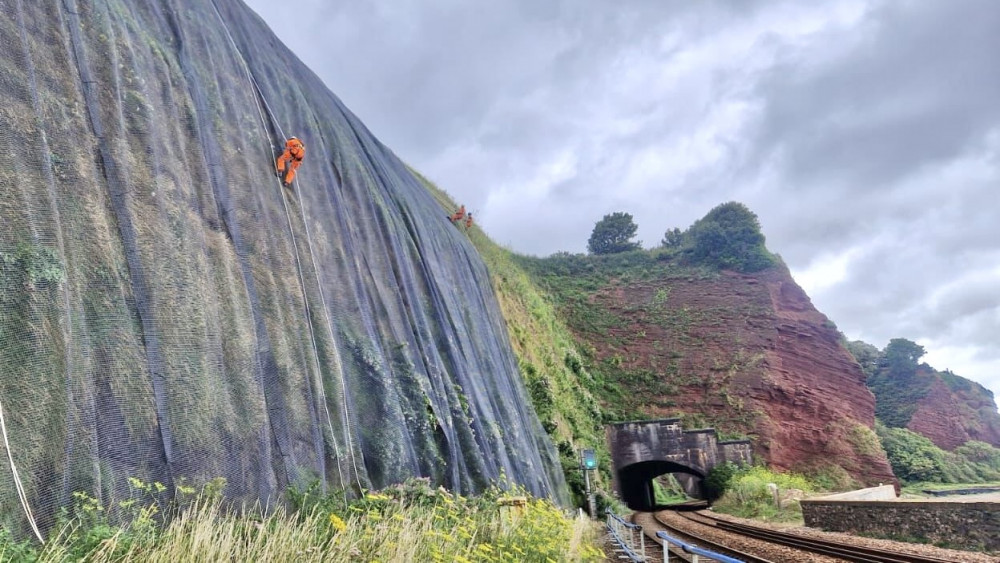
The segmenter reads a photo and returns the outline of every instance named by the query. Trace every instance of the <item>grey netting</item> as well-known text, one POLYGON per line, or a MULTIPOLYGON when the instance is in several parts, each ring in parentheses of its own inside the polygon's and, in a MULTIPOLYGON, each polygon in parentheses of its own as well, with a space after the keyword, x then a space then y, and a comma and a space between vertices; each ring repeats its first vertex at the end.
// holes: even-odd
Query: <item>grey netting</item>
POLYGON ((173 485, 227 478, 226 495, 238 500, 272 499, 287 488, 319 477, 328 488, 380 487, 417 475, 462 492, 476 491, 503 473, 538 494, 564 498, 565 488, 555 453, 528 403, 485 267, 464 234, 453 227, 419 181, 238 0, 0 0, 0 146, 4 165, 0 172, 0 396, 6 431, 0 465, 0 525, 28 534, 28 508, 44 531, 79 489, 109 504, 129 494, 127 477, 173 485), (286 135, 302 138, 308 150, 293 192, 281 188, 272 163, 286 135))

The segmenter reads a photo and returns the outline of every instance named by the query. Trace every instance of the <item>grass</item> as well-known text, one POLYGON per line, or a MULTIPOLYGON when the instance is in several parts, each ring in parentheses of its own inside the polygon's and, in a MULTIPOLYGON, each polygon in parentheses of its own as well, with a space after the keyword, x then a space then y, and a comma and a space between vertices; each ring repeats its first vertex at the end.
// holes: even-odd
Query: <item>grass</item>
POLYGON ((165 524, 158 524, 159 505, 148 495, 147 502, 104 508, 82 493, 71 516, 66 514, 43 548, 11 540, 10 535, 0 530, 0 561, 62 562, 84 560, 93 562, 256 561, 357 561, 404 562, 416 561, 481 562, 524 561, 528 562, 603 561, 605 556, 596 546, 596 525, 584 517, 570 517, 548 500, 531 498, 522 491, 493 487, 480 497, 468 498, 430 487, 425 480, 411 480, 401 485, 349 501, 340 496, 315 496, 311 490, 291 494, 293 508, 229 510, 216 495, 202 494, 174 512, 165 524), (111 525, 110 510, 125 512, 131 517, 119 525, 111 525))
MULTIPOLYGON (((584 484, 579 465, 578 451, 584 448, 595 449, 598 454, 600 471, 595 472, 598 503, 601 509, 611 496, 603 492, 610 485, 610 455, 605 444, 603 424, 607 418, 594 395, 602 391, 600 378, 586 368, 582 359, 583 354, 553 303, 552 296, 537 285, 524 266, 526 259, 496 244, 475 225, 466 232, 486 264, 506 323, 511 344, 519 363, 521 374, 537 415, 558 449, 563 470, 577 506, 585 506, 584 484)), ((445 212, 450 213, 459 206, 447 194, 413 170, 445 212)))

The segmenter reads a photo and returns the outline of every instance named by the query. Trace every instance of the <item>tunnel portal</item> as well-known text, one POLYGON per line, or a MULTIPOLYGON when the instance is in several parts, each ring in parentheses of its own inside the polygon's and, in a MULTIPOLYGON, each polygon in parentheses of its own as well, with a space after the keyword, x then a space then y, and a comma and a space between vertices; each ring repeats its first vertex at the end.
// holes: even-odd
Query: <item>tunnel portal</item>
POLYGON ((617 423, 606 426, 606 435, 613 465, 614 487, 625 503, 631 510, 650 511, 663 507, 656 504, 652 480, 666 473, 675 474, 688 495, 697 498, 705 498, 704 479, 715 465, 728 461, 749 464, 753 462, 750 440, 718 441, 715 429, 683 430, 680 419, 668 419, 617 423))

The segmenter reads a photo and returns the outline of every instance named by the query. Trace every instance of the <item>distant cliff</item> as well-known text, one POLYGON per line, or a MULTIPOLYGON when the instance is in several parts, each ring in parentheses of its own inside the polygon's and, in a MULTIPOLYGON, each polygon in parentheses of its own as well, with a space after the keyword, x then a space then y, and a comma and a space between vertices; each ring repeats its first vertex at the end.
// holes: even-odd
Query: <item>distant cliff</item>
POLYGON ((748 436, 753 440, 755 455, 777 468, 816 472, 864 483, 895 482, 890 466, 873 431, 875 403, 859 365, 841 343, 837 328, 815 307, 781 264, 750 275, 687 265, 669 253, 642 251, 608 256, 559 255, 545 259, 524 259, 524 264, 551 294, 570 326, 589 353, 588 359, 600 390, 595 392, 610 419, 682 416, 686 427, 713 425, 726 436, 748 436))
POLYGON ((899 404, 899 397, 908 397, 907 420, 894 421, 904 427, 927 437, 940 448, 951 450, 971 440, 988 443, 1000 448, 1000 418, 992 392, 979 384, 947 372, 937 372, 925 364, 914 370, 913 376, 907 378, 893 377, 886 368, 869 380, 878 402, 877 411, 879 415, 892 421, 893 406, 899 404))
POLYGON ((531 408, 486 269, 465 234, 450 224, 426 188, 280 43, 257 16, 237 0, 131 0, 35 2, 11 0, 0 14, 0 226, 0 402, 6 422, 6 439, 19 476, 0 455, 0 525, 20 526, 27 503, 44 526, 78 489, 107 502, 127 496, 129 476, 168 485, 226 477, 226 495, 239 500, 266 499, 316 479, 328 487, 379 487, 417 475, 465 493, 480 489, 503 473, 536 494, 567 498, 556 452, 531 408), (277 149, 292 134, 306 142, 307 154, 294 187, 281 188, 272 165, 277 149))

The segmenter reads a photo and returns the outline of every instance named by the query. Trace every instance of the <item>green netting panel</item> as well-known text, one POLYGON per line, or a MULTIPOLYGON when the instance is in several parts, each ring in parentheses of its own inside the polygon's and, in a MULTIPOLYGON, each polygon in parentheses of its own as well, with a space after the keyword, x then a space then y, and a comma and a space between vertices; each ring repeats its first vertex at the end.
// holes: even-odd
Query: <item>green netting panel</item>
POLYGON ((317 479, 331 489, 383 486, 419 475, 461 492, 475 492, 503 473, 538 494, 566 498, 557 458, 528 403, 485 267, 463 233, 454 228, 422 185, 267 29, 260 19, 237 0, 7 0, 0 14, 0 222, 0 395, 9 445, 0 457, 0 525, 27 534, 26 503, 44 531, 79 490, 110 504, 129 495, 128 477, 174 486, 225 477, 227 496, 238 501, 272 500, 285 489, 317 479), (308 154, 292 190, 281 188, 272 161, 287 135, 304 139, 308 154), (21 501, 7 451, 19 472, 26 502, 21 501))

